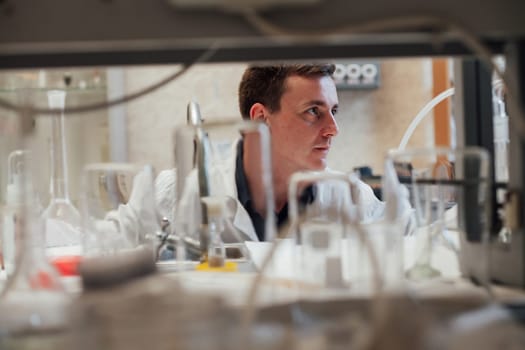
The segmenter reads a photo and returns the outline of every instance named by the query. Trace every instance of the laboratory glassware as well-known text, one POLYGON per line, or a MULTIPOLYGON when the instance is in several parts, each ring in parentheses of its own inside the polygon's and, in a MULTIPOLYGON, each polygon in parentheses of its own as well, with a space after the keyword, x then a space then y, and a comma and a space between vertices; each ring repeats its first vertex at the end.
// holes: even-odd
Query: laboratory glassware
POLYGON ((20 248, 20 238, 21 234, 18 232, 17 219, 22 213, 24 184, 22 181, 25 178, 27 182, 27 190, 31 193, 33 192, 32 185, 25 173, 28 166, 29 158, 29 152, 22 150, 15 150, 9 154, 7 164, 7 177, 6 204, 3 211, 2 247, 4 262, 4 267, 8 276, 12 275, 14 269, 16 257, 20 248))
MULTIPOLYGON (((355 264, 355 256, 349 257, 350 224, 357 220, 357 207, 352 203, 349 175, 330 171, 321 172, 297 172, 290 179, 288 200, 289 210, 290 230, 294 233, 299 253, 296 261, 300 280, 309 284, 315 289, 340 288, 349 288, 349 268, 350 260, 355 264)), ((351 240, 355 244, 360 240, 351 240)))
POLYGON ((406 197, 410 204, 409 214, 404 222, 405 244, 405 261, 406 275, 409 279, 420 280, 442 276, 455 277, 461 272, 469 276, 477 275, 481 282, 486 282, 488 270, 488 257, 485 253, 477 257, 476 271, 470 271, 464 263, 464 259, 471 259, 471 245, 466 243, 473 243, 481 248, 482 253, 486 247, 490 222, 490 186, 489 161, 487 152, 474 146, 463 149, 453 149, 443 148, 394 150, 389 152, 386 160, 387 164, 395 169, 401 186, 408 192, 406 197))
POLYGON ((82 214, 83 228, 83 246, 84 254, 90 256, 104 254, 111 254, 143 246, 152 250, 152 257, 157 240, 157 236, 160 232, 160 220, 156 208, 154 183, 155 179, 155 174, 152 166, 129 163, 96 163, 86 165, 83 171, 82 214))
POLYGON ((209 267, 215 268, 224 266, 226 258, 226 251, 224 243, 222 239, 222 234, 224 230, 224 205, 220 199, 212 197, 203 197, 202 200, 206 207, 207 217, 207 224, 208 246, 207 259, 209 267))
POLYGON ((505 86, 501 80, 497 80, 492 83, 493 103, 493 113, 494 135, 494 147, 495 181, 504 182, 508 181, 508 155, 509 133, 509 118, 506 111, 505 96, 505 86))
POLYGON ((55 336, 66 328, 68 323, 68 308, 70 300, 65 291, 57 271, 49 262, 45 253, 44 228, 39 206, 36 204, 30 184, 31 173, 27 161, 18 173, 21 190, 16 194, 21 204, 14 220, 15 230, 19 238, 18 252, 15 256, 14 272, 7 281, 0 298, 0 348, 20 348, 45 341, 58 340, 55 336))
POLYGON ((206 228, 208 221, 207 208, 201 198, 211 197, 223 203, 224 225, 223 240, 227 248, 227 258, 231 257, 228 252, 237 252, 244 249, 243 241, 259 239, 246 212, 238 206, 244 205, 238 202, 238 194, 236 180, 236 168, 247 161, 252 169, 258 169, 253 179, 262 190, 262 194, 256 198, 259 209, 259 234, 263 234, 266 240, 272 240, 275 236, 275 227, 273 189, 271 169, 269 133, 266 124, 250 121, 238 121, 218 120, 196 125, 177 126, 174 133, 176 178, 177 184, 184 184, 177 189, 176 200, 161 208, 161 215, 169 218, 172 223, 172 237, 181 237, 177 250, 179 263, 184 259, 188 252, 193 251, 187 258, 195 258, 193 246, 195 241, 200 247, 200 257, 206 256, 208 249, 208 237, 206 228), (238 152, 248 152, 247 156, 240 156, 238 152), (243 213, 247 220, 238 221, 243 213), (237 216, 239 210, 243 212, 237 216))
MULTIPOLYGON (((43 214, 46 230, 46 245, 49 247, 56 247, 79 246, 81 238, 80 233, 81 218, 78 210, 72 203, 69 197, 68 186, 68 176, 67 153, 65 141, 65 120, 64 113, 66 98, 66 92, 63 90, 51 90, 47 92, 48 104, 50 108, 56 110, 56 114, 52 116, 52 129, 50 155, 51 160, 50 193, 50 202, 43 214)), ((63 255, 63 252, 57 252, 50 255, 63 255)))

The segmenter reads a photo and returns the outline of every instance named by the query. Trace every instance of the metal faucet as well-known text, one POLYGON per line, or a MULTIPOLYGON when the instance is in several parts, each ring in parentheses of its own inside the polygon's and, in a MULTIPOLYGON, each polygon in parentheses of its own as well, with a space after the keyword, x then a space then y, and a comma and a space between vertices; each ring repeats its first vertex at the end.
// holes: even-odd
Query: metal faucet
MULTIPOLYGON (((192 157, 188 157, 188 149, 184 147, 175 148, 175 157, 177 160, 177 180, 176 189, 178 198, 181 197, 184 184, 186 178, 193 169, 197 168, 198 175, 199 197, 201 198, 210 196, 209 171, 208 167, 211 148, 208 136, 202 127, 203 121, 199 106, 196 102, 192 101, 187 105, 187 124, 194 127, 195 133, 192 140, 187 141, 193 143, 193 148, 192 157)), ((199 241, 189 237, 183 238, 185 244, 190 255, 195 257, 199 251, 201 260, 206 258, 209 239, 207 231, 208 218, 206 205, 201 200, 201 224, 199 230, 199 241)), ((170 232, 170 224, 165 217, 163 218, 160 250, 165 249, 172 249, 180 239, 178 235, 170 232)))
POLYGON ((199 195, 201 199, 201 224, 199 230, 199 234, 201 254, 201 259, 205 259, 207 255, 209 239, 207 229, 208 222, 207 207, 202 198, 210 196, 209 171, 208 167, 211 148, 208 136, 202 127, 202 119, 199 106, 196 102, 193 101, 188 104, 187 113, 187 120, 189 124, 195 126, 195 164, 198 173, 199 195))

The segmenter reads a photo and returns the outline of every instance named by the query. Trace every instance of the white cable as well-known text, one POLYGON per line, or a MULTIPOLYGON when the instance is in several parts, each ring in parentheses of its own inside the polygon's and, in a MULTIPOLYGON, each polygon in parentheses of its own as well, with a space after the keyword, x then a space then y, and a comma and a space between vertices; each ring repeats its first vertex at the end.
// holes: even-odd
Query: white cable
POLYGON ((397 150, 404 150, 409 140, 416 128, 419 124, 437 104, 438 104, 455 93, 455 88, 449 88, 435 97, 424 106, 414 118, 409 125, 403 136, 397 150))

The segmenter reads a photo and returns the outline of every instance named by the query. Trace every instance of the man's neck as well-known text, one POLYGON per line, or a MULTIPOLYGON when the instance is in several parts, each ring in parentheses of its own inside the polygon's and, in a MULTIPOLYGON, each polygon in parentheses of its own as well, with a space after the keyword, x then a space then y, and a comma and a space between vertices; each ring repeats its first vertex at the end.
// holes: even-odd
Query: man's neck
MULTIPOLYGON (((292 174, 288 172, 278 171, 273 171, 273 182, 275 202, 275 209, 277 213, 282 210, 286 204, 288 200, 288 188, 289 178, 292 174)), ((278 168, 274 166, 274 169, 280 169, 278 168)))
MULTIPOLYGON (((251 194, 255 210, 263 217, 266 213, 266 207, 265 188, 263 182, 262 169, 259 144, 253 140, 249 140, 245 137, 243 144, 243 165, 248 186, 251 194)), ((288 184, 289 178, 292 172, 286 171, 286 162, 279 163, 274 159, 272 166, 272 174, 275 205, 275 211, 278 212, 282 210, 288 201, 288 184)))
POLYGON ((245 135, 243 142, 243 157, 242 161, 247 184, 248 184, 249 189, 254 208, 263 218, 266 213, 266 205, 265 190, 263 182, 262 169, 262 160, 260 154, 260 148, 258 138, 252 136, 256 135, 245 135))

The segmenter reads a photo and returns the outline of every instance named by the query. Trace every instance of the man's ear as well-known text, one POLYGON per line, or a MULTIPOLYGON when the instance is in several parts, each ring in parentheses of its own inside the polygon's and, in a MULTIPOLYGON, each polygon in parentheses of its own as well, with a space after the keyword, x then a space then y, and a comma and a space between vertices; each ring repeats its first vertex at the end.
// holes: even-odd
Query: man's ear
POLYGON ((259 103, 254 103, 250 109, 250 119, 254 121, 259 121, 266 122, 268 115, 268 114, 267 110, 263 104, 259 103))

